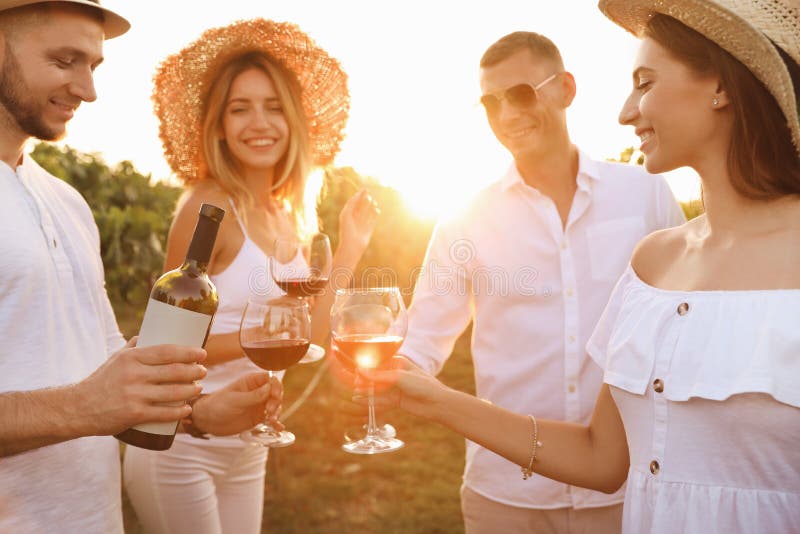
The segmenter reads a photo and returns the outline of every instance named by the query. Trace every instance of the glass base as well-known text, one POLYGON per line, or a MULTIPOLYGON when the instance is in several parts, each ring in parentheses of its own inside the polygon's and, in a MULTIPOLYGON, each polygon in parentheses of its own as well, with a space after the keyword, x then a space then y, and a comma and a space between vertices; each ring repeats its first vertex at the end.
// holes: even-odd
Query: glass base
MULTIPOLYGON (((346 442, 348 443, 359 440, 360 438, 356 436, 365 436, 367 431, 368 426, 366 423, 360 426, 353 426, 349 427, 345 430, 344 437, 346 442)), ((384 439, 396 438, 396 430, 392 425, 387 423, 377 427, 376 431, 379 438, 384 439)))
POLYGON ((277 431, 263 424, 260 424, 255 427, 240 434, 240 438, 246 442, 273 448, 285 447, 295 443, 295 437, 293 433, 286 431, 277 431))
POLYGON ((343 444, 342 449, 346 452, 354 454, 360 454, 369 455, 395 451, 403 447, 405 442, 395 438, 390 438, 366 437, 359 440, 343 444))

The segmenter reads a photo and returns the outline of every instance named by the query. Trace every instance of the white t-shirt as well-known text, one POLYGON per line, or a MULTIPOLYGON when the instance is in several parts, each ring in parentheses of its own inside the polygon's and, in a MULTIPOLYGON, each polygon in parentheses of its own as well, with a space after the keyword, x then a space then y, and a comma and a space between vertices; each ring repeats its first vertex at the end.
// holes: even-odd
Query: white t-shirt
MULTIPOLYGON (((477 395, 514 412, 534 414, 538 418, 588 423, 602 382, 602 372, 585 353, 584 346, 638 240, 653 231, 683 223, 685 219, 666 182, 636 166, 595 161, 580 152, 576 191, 565 230, 553 200, 525 184, 513 164, 504 178, 485 189, 463 213, 436 226, 410 308, 408 336, 400 351, 429 372, 438 372, 451 353, 456 339, 473 319, 472 348, 477 395)), ((472 442, 468 442, 464 485, 492 500, 514 506, 545 509, 606 506, 623 501, 623 492, 612 495, 574 487, 539 476, 524 481, 517 465, 472 442)))
MULTIPOLYGON (((0 161, 0 291, 0 392, 35 390, 78 382, 90 374, 124 344, 105 291, 103 267, 99 251, 99 235, 88 205, 72 187, 48 174, 26 155, 16 172, 0 161)), ((122 532, 120 473, 118 442, 112 437, 87 437, 45 447, 0 459, 0 532, 122 532)))
POLYGON ((666 291, 642 282, 630 266, 622 276, 587 348, 593 359, 605 369, 604 380, 609 384, 624 424, 630 453, 630 465, 624 509, 623 532, 633 534, 670 534, 678 532, 710 534, 800 533, 800 390, 796 382, 800 379, 800 290, 742 291, 666 291))

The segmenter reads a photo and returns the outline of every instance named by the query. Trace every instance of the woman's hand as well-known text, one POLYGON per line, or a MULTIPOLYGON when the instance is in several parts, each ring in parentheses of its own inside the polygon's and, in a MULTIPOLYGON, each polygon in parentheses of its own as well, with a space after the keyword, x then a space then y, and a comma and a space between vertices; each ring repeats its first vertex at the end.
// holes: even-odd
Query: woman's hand
POLYGON ((258 372, 246 375, 230 383, 221 389, 201 398, 195 403, 192 418, 196 427, 202 431, 217 435, 232 435, 248 429, 263 421, 265 412, 274 428, 279 429, 283 427, 277 420, 281 406, 283 391, 281 382, 274 376, 271 380, 266 372, 258 372))
POLYGON ((376 406, 389 407, 398 407, 410 413, 429 419, 435 419, 445 402, 445 398, 450 389, 433 376, 427 373, 403 356, 395 356, 391 361, 389 370, 365 370, 359 369, 359 374, 368 380, 359 380, 356 384, 356 391, 353 400, 360 403, 366 403, 366 389, 370 380, 374 383, 375 399, 376 406))
POLYGON ((380 212, 376 202, 366 190, 362 189, 350 198, 346 203, 339 216, 339 246, 351 256, 360 258, 366 249, 376 225, 377 219, 380 212))

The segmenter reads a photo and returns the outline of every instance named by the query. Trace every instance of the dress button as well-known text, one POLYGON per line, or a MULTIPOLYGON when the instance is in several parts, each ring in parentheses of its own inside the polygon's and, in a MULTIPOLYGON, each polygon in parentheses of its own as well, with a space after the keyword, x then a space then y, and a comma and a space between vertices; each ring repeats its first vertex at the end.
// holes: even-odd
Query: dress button
POLYGON ((683 302, 677 307, 677 311, 678 315, 683 316, 687 314, 689 310, 689 304, 685 302, 683 302))
POLYGON ((660 379, 655 379, 653 383, 653 387, 654 391, 658 393, 662 393, 664 389, 664 384, 662 380, 660 379))
POLYGON ((658 474, 660 468, 659 464, 656 460, 652 460, 649 467, 650 468, 650 472, 654 475, 658 474))

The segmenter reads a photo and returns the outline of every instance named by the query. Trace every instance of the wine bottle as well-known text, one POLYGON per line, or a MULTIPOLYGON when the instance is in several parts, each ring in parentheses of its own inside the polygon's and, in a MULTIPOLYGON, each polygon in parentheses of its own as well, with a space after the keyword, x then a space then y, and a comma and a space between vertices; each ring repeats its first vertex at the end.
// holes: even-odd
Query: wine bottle
MULTIPOLYGON (((196 347, 204 347, 213 317, 218 307, 218 297, 216 289, 208 277, 206 271, 219 227, 225 213, 222 209, 210 204, 203 204, 200 209, 198 220, 184 263, 178 268, 163 274, 156 282, 152 290, 140 330, 137 346, 142 347, 163 344, 172 344, 196 347)), ((172 445, 179 421, 164 423, 144 423, 127 429, 114 437, 130 445, 153 450, 167 450, 172 445)))

